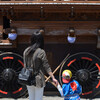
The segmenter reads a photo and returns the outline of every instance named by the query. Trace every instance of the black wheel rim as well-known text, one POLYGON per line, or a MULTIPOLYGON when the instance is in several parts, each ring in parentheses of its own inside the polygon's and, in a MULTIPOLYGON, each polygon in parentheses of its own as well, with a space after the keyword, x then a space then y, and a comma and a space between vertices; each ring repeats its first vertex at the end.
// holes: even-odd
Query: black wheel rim
POLYGON ((93 93, 93 89, 95 88, 99 88, 100 84, 100 80, 98 78, 100 71, 100 59, 94 55, 86 52, 80 52, 82 53, 77 53, 73 55, 72 55, 68 58, 61 71, 61 74, 63 70, 67 69, 71 70, 73 75, 72 78, 78 81, 82 86, 82 95, 87 95, 93 93))
POLYGON ((24 66, 23 64, 23 60, 21 56, 17 54, 9 52, 5 52, 5 53, 0 54, 0 95, 1 97, 14 98, 18 98, 23 96, 26 92, 27 91, 26 86, 22 86, 22 85, 18 83, 17 78, 18 80, 18 75, 21 70, 24 66))

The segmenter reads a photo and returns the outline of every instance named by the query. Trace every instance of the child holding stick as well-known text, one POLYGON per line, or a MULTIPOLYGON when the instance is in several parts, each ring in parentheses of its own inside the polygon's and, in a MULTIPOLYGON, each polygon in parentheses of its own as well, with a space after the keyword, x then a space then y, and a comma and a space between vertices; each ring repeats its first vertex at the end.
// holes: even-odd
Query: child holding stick
POLYGON ((69 70, 64 70, 62 74, 62 80, 64 84, 63 83, 62 88, 64 99, 65 100, 80 100, 80 96, 79 95, 82 91, 82 89, 80 85, 77 81, 72 79, 72 72, 69 70))
POLYGON ((82 89, 80 85, 77 81, 72 79, 72 72, 69 70, 64 70, 62 73, 62 80, 64 84, 63 83, 62 88, 59 83, 57 86, 57 88, 60 93, 63 98, 64 96, 64 100, 80 100, 80 96, 79 95, 82 91, 82 89))

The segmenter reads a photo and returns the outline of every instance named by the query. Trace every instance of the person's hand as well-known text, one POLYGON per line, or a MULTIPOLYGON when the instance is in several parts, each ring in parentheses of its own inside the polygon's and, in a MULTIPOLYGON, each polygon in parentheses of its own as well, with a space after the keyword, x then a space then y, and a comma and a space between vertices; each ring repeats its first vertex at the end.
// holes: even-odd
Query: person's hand
POLYGON ((58 81, 54 78, 52 78, 52 80, 56 85, 57 86, 58 85, 58 81))

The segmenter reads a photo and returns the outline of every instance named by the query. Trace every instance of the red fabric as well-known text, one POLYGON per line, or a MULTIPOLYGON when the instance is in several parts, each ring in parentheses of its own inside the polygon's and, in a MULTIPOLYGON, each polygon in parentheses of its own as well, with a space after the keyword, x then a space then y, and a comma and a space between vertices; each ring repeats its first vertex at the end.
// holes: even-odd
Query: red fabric
POLYGON ((71 82, 73 83, 70 83, 70 85, 73 91, 77 90, 77 84, 75 82, 71 82))

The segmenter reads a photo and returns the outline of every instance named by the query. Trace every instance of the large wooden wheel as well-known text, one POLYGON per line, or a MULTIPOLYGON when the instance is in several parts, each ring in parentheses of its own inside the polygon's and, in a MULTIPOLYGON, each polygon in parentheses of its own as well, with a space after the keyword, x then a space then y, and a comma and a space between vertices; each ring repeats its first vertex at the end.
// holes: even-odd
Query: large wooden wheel
POLYGON ((18 75, 21 70, 24 66, 23 64, 23 60, 21 56, 17 54, 9 52, 4 52, 6 53, 1 53, 0 56, 0 97, 11 98, 17 98, 25 96, 27 93, 27 91, 26 86, 22 86, 22 85, 18 83, 17 78, 18 80, 18 75))
MULTIPOLYGON (((100 59, 94 55, 86 52, 80 52, 82 53, 77 53, 70 56, 67 60, 63 66, 61 70, 61 71, 60 75, 61 74, 63 70, 67 69, 71 70, 73 75, 72 78, 78 81, 82 86, 82 96, 87 98, 91 98, 90 97, 91 94, 93 98, 94 89, 95 90, 99 88, 100 88, 100 78, 99 80, 100 75, 99 77, 100 71, 100 59)), ((61 81, 61 76, 60 79, 61 81)))

